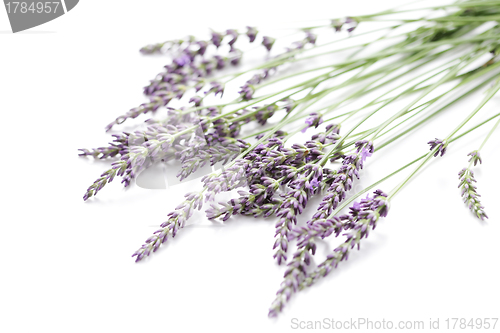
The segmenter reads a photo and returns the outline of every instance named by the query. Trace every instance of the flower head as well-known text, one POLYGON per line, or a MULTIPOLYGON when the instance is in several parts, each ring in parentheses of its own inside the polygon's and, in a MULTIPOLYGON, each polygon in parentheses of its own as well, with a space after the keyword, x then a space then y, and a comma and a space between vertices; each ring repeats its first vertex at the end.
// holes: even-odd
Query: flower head
POLYGON ((481 165, 482 164, 482 160, 480 154, 478 150, 475 150, 471 152, 466 156, 471 156, 469 160, 469 162, 473 161, 474 165, 475 167, 478 161, 481 165))
POLYGON ((437 146, 438 148, 439 149, 435 152, 434 157, 437 157, 440 153, 442 157, 446 152, 446 150, 448 143, 448 142, 436 138, 435 140, 432 140, 427 143, 431 146, 430 150, 434 150, 437 146))

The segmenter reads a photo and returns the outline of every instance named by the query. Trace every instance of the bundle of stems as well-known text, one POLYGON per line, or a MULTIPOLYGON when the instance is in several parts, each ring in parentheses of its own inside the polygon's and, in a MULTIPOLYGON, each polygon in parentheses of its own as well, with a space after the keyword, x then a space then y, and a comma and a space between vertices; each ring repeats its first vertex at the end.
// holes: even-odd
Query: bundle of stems
POLYGON ((289 37, 274 38, 260 35, 256 27, 248 27, 244 30, 229 29, 224 32, 212 31, 209 39, 185 38, 145 46, 140 50, 144 54, 164 54, 170 62, 143 90, 149 101, 118 117, 105 128, 109 132, 117 125, 146 113, 156 116, 147 120, 147 128, 133 132, 114 132, 112 142, 107 146, 91 149, 81 149, 80 155, 110 160, 111 166, 85 192, 84 201, 94 196, 118 175, 126 187, 143 171, 154 163, 176 161, 180 163, 177 178, 184 180, 206 165, 222 167, 202 177, 203 190, 186 194, 185 199, 133 255, 138 262, 147 257, 181 229, 196 210, 206 205, 206 218, 228 220, 233 214, 271 219, 276 224, 275 241, 271 244, 277 264, 286 264, 284 277, 269 311, 269 316, 276 316, 293 294, 326 276, 376 227, 379 218, 387 215, 392 200, 425 165, 454 145, 455 141, 480 128, 485 130, 484 142, 470 154, 469 164, 458 173, 463 201, 478 219, 488 218, 477 194, 472 166, 482 162, 480 152, 500 122, 500 113, 484 116, 477 125, 467 126, 500 89, 499 34, 500 0, 469 0, 436 7, 387 10, 371 15, 334 18, 327 24, 300 28, 292 36, 301 36, 282 51, 277 53, 278 45, 289 37), (441 139, 416 137, 431 146, 426 151, 371 185, 347 198, 368 158, 395 142, 406 139, 467 96, 480 89, 486 94, 464 119, 456 120, 456 127, 448 133, 436 133, 441 139), (253 51, 237 49, 260 40, 268 55, 258 66, 239 71, 243 57, 253 51), (332 236, 345 238, 323 262, 313 265, 317 241, 332 236), (401 178, 400 184, 387 193, 379 189, 360 201, 355 200, 395 175, 401 178), (315 212, 304 224, 297 220, 314 195, 322 199, 315 212), (216 195, 232 190, 236 197, 226 202, 217 202, 216 195), (234 96, 229 102, 206 104, 216 96, 234 96), (157 117, 156 111, 161 108, 169 110, 166 118, 157 117), (403 17, 408 13, 424 13, 419 19, 403 17), (288 248, 291 241, 297 242, 292 256, 288 248), (308 135, 309 139, 298 142, 291 141, 308 135), (364 26, 370 27, 369 31, 357 33, 364 26), (324 37, 338 37, 321 43, 324 37), (327 65, 314 67, 320 60, 327 65), (384 27, 372 29, 377 24, 384 27))

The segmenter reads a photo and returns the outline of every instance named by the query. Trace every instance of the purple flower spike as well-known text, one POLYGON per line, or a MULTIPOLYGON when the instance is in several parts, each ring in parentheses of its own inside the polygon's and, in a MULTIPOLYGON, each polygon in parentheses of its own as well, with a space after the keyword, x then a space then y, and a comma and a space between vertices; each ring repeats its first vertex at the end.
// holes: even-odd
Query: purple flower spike
POLYGON ((264 45, 267 50, 270 51, 273 46, 275 42, 275 39, 271 37, 265 36, 263 38, 262 45, 264 45))
POLYGON ((185 194, 186 200, 178 206, 177 205, 176 210, 168 214, 169 219, 161 224, 161 228, 153 233, 138 250, 133 253, 131 257, 136 257, 136 262, 140 261, 151 254, 151 252, 156 252, 162 243, 166 242, 169 237, 175 237, 179 229, 184 227, 185 223, 192 215, 195 209, 201 209, 203 202, 203 193, 194 192, 185 194))
POLYGON ((480 195, 476 193, 477 187, 472 183, 476 182, 473 171, 467 168, 463 168, 459 173, 459 180, 460 178, 459 188, 461 188, 463 201, 468 207, 475 215, 479 219, 483 220, 488 217, 484 211, 484 206, 482 206, 479 199, 480 195))

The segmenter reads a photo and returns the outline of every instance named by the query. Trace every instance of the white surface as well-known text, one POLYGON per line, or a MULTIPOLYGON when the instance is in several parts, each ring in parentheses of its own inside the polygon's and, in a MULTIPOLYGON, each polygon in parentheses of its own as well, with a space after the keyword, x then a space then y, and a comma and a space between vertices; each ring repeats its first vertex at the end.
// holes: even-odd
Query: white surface
MULTIPOLYGON (((495 133, 482 152, 484 164, 476 169, 478 189, 490 218, 485 224, 475 219, 461 202, 457 174, 467 163, 466 153, 477 148, 493 123, 451 146, 446 156, 434 160, 394 200, 389 214, 356 252, 333 273, 315 286, 296 295, 277 319, 267 319, 267 312, 282 279, 284 267, 277 267, 272 258, 274 220, 233 219, 223 227, 212 227, 200 217, 195 227, 188 227, 145 262, 136 265, 130 256, 181 201, 181 195, 199 184, 193 181, 163 190, 148 190, 135 186, 125 191, 117 179, 85 204, 82 199, 87 187, 106 169, 108 162, 77 157, 77 149, 102 146, 111 140, 102 128, 118 115, 143 102, 141 88, 164 66, 165 59, 141 57, 137 50, 145 44, 193 34, 203 37, 209 27, 218 29, 304 20, 373 12, 396 5, 396 1, 255 1, 240 3, 234 1, 81 1, 68 15, 20 34, 10 34, 6 13, 0 9, 0 41, 2 48, 0 67, 0 109, 2 113, 2 221, 0 225, 0 245, 2 256, 0 283, 0 332, 190 332, 212 330, 223 332, 292 332, 291 320, 345 320, 362 317, 372 320, 415 321, 440 318, 442 327, 447 317, 479 318, 500 316, 498 255, 500 248, 500 212, 498 208, 498 155, 500 133, 495 133)), ((445 136, 483 97, 477 94, 437 117, 435 124, 369 159, 360 184, 364 187, 426 151, 425 141, 445 136)), ((498 112, 498 96, 480 114, 485 117, 498 112)), ((397 182, 393 179, 380 187, 388 192, 397 182)), ((326 247, 318 250, 326 255, 326 247)))

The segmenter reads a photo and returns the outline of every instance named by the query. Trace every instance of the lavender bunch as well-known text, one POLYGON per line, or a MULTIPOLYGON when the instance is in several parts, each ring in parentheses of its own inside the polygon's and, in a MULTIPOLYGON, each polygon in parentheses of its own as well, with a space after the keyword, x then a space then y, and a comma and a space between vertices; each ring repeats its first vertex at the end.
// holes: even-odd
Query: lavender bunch
MULTIPOLYGON (((346 33, 346 39, 357 38, 357 27, 403 11, 392 10, 370 15, 334 19, 327 25, 303 28, 297 31, 302 36, 282 52, 250 70, 214 78, 213 73, 240 64, 244 53, 236 48, 245 34, 251 44, 257 40, 258 30, 248 26, 245 33, 232 28, 222 32, 213 31, 207 40, 190 37, 147 46, 140 50, 145 54, 166 54, 171 62, 142 90, 149 101, 119 117, 107 126, 107 130, 124 121, 166 107, 169 116, 165 119, 152 118, 146 121, 147 129, 113 135, 114 139, 107 145, 91 149, 80 149, 80 155, 110 160, 111 166, 86 190, 84 201, 95 195, 118 175, 127 187, 136 176, 156 161, 180 161, 177 175, 182 181, 204 166, 222 164, 222 168, 200 178, 204 188, 199 192, 187 193, 183 201, 132 256, 139 262, 159 249, 164 242, 183 228, 195 209, 201 210, 206 202, 205 213, 208 219, 220 219, 224 222, 237 215, 274 219, 273 256, 278 265, 286 264, 283 280, 269 311, 269 316, 276 316, 294 294, 330 273, 376 227, 379 218, 387 215, 390 201, 429 160, 445 153, 449 144, 498 116, 494 115, 461 135, 456 135, 500 89, 500 79, 488 89, 484 100, 446 138, 429 141, 430 151, 363 190, 351 198, 345 198, 359 177, 367 158, 379 150, 411 133, 419 134, 418 129, 455 102, 489 82, 500 74, 498 26, 481 29, 482 22, 496 21, 500 13, 500 5, 486 0, 455 2, 444 15, 442 6, 429 9, 431 15, 423 16, 420 28, 404 30, 408 23, 419 23, 414 20, 403 20, 383 30, 388 33, 372 42, 311 54, 311 50, 331 45, 337 41, 318 44, 320 28, 346 33), (347 213, 339 215, 340 211, 348 206, 361 194, 378 187, 379 183, 397 174, 417 161, 421 161, 416 169, 387 195, 379 190, 352 205, 347 213), (315 264, 317 240, 344 236, 343 242, 319 265, 315 264), (205 106, 205 97, 231 95, 236 98, 230 103, 205 106), (299 218, 315 196, 320 196, 320 202, 313 214, 300 223, 299 218), (477 84, 445 106, 437 108, 450 92, 477 84), (298 84, 275 86, 283 80, 304 73, 313 77, 298 84), (328 56, 328 65, 301 70, 300 63, 314 64, 319 56, 328 56), (423 73, 392 89, 391 82, 408 78, 412 71, 421 68, 423 73), (443 84, 449 84, 450 89, 429 101, 425 98, 443 84), (370 97, 373 91, 376 97, 358 109, 350 108, 349 103, 370 97), (233 190, 238 195, 228 201, 216 202, 219 193, 233 190), (289 145, 291 137, 310 131, 310 139, 289 145), (264 82, 280 73, 285 65, 296 71, 289 75, 264 82), (384 109, 390 114, 381 122, 372 121, 371 117, 384 109), (393 111, 394 102, 408 99, 412 100, 401 109, 393 111), (366 48, 380 41, 387 43, 378 52, 366 48), (353 53, 341 60, 335 54, 352 48, 353 53), (230 81, 241 76, 245 84, 236 88, 230 81), (173 109, 171 101, 185 99, 188 103, 173 109), (260 95, 263 86, 275 88, 268 95, 260 95), (341 126, 348 129, 341 137, 338 132, 341 126), (487 57, 486 62, 479 66, 477 61, 487 57), (295 242, 297 248, 289 253, 295 242), (404 123, 409 125, 399 132, 404 123)), ((470 165, 459 173, 463 199, 479 219, 487 218, 479 200, 471 167, 482 160, 479 154, 480 149, 471 153, 470 165)), ((261 41, 263 48, 274 53, 278 44, 273 37, 264 36, 261 41)))
POLYGON ((309 198, 332 181, 331 170, 315 165, 324 156, 323 149, 325 142, 336 143, 337 136, 330 133, 338 130, 337 126, 332 125, 327 127, 327 131, 313 136, 313 140, 307 141, 305 145, 295 144, 290 148, 283 148, 283 142, 278 138, 271 138, 264 144, 258 145, 246 158, 252 161, 252 167, 246 170, 246 177, 249 182, 250 192, 239 191, 240 197, 226 203, 212 204, 207 211, 207 218, 212 219, 223 216, 223 221, 228 220, 230 216, 238 214, 268 217, 274 215, 279 218, 276 224, 275 242, 273 247, 276 251, 274 257, 279 265, 286 260, 289 233, 293 225, 297 223, 297 216, 301 214, 306 206, 309 198), (273 196, 281 186, 287 185, 288 191, 277 198, 273 196), (323 181, 323 174, 329 175, 323 181))

